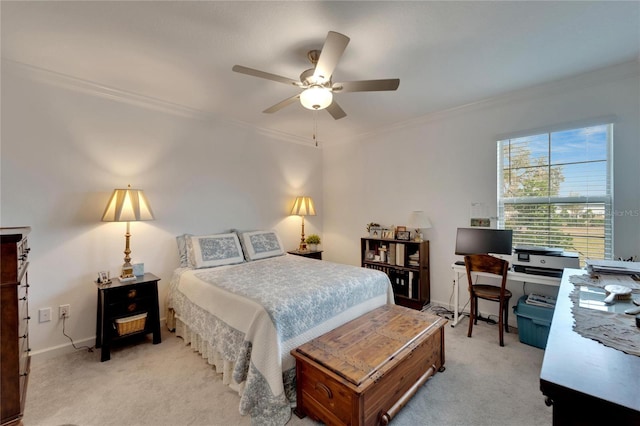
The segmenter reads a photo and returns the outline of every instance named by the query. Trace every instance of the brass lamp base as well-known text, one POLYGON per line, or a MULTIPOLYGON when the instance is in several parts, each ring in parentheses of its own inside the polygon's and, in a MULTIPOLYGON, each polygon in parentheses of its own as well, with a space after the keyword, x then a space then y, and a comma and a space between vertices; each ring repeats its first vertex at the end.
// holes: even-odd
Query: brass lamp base
POLYGON ((136 279, 136 277, 133 273, 133 266, 128 262, 126 262, 122 267, 121 274, 119 277, 120 282, 131 281, 136 279))
POLYGON ((306 252, 307 250, 307 245, 305 241, 304 226, 304 216, 301 216, 302 219, 301 238, 298 251, 302 252, 306 252))

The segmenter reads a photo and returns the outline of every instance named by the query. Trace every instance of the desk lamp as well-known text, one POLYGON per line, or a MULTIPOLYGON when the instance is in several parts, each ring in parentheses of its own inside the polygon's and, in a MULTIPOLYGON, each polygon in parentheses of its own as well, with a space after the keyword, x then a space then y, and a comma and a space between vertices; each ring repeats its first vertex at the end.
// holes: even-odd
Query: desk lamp
POLYGON ((409 218, 409 227, 415 228, 415 233, 414 240, 419 242, 423 241, 422 229, 427 229, 433 227, 429 219, 426 215, 424 211, 411 211, 409 218))

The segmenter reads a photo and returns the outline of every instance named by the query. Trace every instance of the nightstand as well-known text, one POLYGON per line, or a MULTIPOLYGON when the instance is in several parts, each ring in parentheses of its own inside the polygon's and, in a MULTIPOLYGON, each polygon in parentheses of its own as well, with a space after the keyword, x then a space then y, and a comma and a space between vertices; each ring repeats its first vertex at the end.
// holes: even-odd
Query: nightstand
POLYGON ((296 250, 291 250, 293 251, 288 251, 289 254, 301 256, 314 259, 322 260, 322 250, 313 251, 311 250, 304 251, 296 250))
POLYGON ((111 343, 132 336, 153 333, 153 344, 161 344, 157 282, 161 279, 151 273, 145 273, 144 276, 138 276, 135 281, 121 282, 116 278, 109 284, 97 284, 98 293, 97 298, 96 348, 101 348, 101 362, 110 360, 111 343))

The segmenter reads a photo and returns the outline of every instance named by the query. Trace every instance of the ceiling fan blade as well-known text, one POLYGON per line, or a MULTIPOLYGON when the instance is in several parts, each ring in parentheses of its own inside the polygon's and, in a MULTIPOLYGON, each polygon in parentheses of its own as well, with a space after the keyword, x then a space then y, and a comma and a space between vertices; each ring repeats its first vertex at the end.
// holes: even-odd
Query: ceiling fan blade
POLYGON ((337 103, 334 99, 333 101, 326 109, 332 117, 336 120, 346 117, 347 114, 342 109, 337 103))
POLYGON ((264 110, 263 113, 272 113, 276 112, 285 107, 295 102, 300 98, 300 97, 299 93, 278 103, 264 110))
POLYGON ((282 83, 299 87, 302 86, 300 82, 289 78, 258 70, 246 67, 239 65, 234 65, 232 70, 236 72, 252 76, 266 79, 282 83))
POLYGON ((319 84, 329 80, 350 39, 346 36, 337 32, 329 31, 314 71, 314 77, 319 84))
POLYGON ((383 79, 379 80, 366 80, 346 82, 335 83, 332 88, 332 92, 351 92, 374 91, 392 91, 398 88, 400 81, 399 79, 383 79))

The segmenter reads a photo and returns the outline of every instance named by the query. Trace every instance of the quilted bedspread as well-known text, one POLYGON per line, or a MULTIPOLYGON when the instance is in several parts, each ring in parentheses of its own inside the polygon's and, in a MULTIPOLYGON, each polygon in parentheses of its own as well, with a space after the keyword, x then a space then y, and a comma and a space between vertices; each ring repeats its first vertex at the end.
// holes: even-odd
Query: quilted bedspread
POLYGON ((168 305, 175 313, 176 319, 200 341, 204 341, 217 352, 217 356, 232 366, 232 381, 241 384, 240 414, 251 414, 252 423, 282 425, 290 419, 290 408, 295 400, 295 361, 289 351, 300 345, 384 304, 393 304, 393 294, 388 277, 379 271, 291 255, 287 255, 236 265, 205 269, 178 269, 170 285, 168 305))

